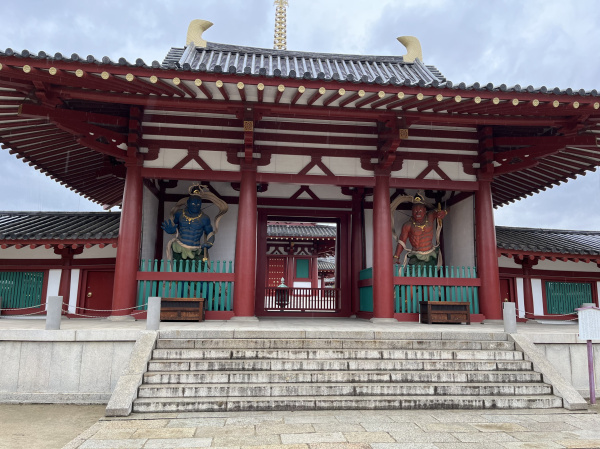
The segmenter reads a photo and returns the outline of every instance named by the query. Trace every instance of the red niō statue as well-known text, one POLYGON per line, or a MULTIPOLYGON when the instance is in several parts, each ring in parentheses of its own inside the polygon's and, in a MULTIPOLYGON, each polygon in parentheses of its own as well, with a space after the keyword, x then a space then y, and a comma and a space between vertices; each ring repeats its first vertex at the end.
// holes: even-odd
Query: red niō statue
POLYGON ((443 210, 438 210, 428 211, 420 196, 415 196, 411 218, 403 224, 394 256, 394 262, 399 263, 400 259, 400 255, 405 249, 407 253, 408 265, 436 265, 439 253, 439 241, 434 246, 434 235, 436 228, 436 220, 442 220, 448 213, 443 210), (407 242, 410 242, 411 248, 407 248, 407 242))

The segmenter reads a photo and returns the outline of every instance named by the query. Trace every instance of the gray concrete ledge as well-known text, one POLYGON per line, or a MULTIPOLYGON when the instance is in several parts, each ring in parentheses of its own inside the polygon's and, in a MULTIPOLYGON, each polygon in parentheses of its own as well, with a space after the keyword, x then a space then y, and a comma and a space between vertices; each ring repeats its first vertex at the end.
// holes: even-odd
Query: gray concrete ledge
POLYGON ((138 388, 142 383, 144 373, 146 372, 148 363, 151 358, 153 349, 155 348, 158 335, 158 331, 141 331, 139 336, 132 350, 128 365, 122 373, 119 379, 107 406, 105 416, 127 416, 131 413, 133 401, 137 398, 138 388))
POLYGON ((110 394, 96 393, 0 393, 0 403, 5 404, 75 404, 79 405, 102 404, 106 404, 110 398, 110 394))
POLYGON ((134 329, 130 330, 126 329, 107 329, 55 330, 33 329, 0 329, 0 341, 31 341, 50 342, 99 341, 108 341, 112 342, 119 341, 136 341, 141 331, 134 329))
POLYGON ((525 359, 532 362, 534 370, 541 373, 544 381, 553 387, 553 393, 557 396, 563 399, 563 407, 569 410, 583 410, 588 408, 587 402, 575 388, 568 382, 564 378, 552 365, 541 351, 535 347, 535 344, 526 336, 518 334, 510 334, 508 339, 514 341, 516 348, 524 353, 525 359))

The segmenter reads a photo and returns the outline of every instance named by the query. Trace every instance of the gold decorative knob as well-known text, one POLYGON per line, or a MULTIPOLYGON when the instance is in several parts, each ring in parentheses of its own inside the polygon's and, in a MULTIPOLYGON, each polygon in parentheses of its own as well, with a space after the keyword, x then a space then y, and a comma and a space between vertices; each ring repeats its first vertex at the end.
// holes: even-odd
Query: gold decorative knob
POLYGON ((87 295, 88 299, 90 297, 92 297, 92 292, 88 292, 87 295))

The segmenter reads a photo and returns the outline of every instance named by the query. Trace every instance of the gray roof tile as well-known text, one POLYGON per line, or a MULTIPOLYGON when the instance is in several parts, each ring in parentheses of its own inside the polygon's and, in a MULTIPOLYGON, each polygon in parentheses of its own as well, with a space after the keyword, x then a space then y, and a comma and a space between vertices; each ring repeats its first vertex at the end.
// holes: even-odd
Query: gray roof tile
POLYGON ((586 255, 596 256, 600 255, 600 231, 584 231, 525 228, 496 226, 496 231, 497 247, 500 249, 533 252, 586 255))
POLYGON ((27 240, 31 241, 42 240, 79 240, 102 239, 113 239, 118 237, 120 218, 120 212, 0 212, 0 240, 27 240))
POLYGON ((311 238, 336 238, 336 226, 316 225, 313 226, 299 225, 273 224, 267 226, 267 233, 268 237, 288 237, 311 238))
POLYGON ((192 44, 184 48, 172 48, 163 62, 163 68, 180 68, 187 70, 215 73, 244 74, 248 75, 315 80, 333 80, 345 82, 359 82, 385 85, 389 84, 404 85, 441 86, 446 80, 434 66, 428 66, 417 60, 413 63, 406 63, 401 56, 369 56, 332 54, 265 49, 213 43, 209 42, 206 48, 197 48, 192 44))

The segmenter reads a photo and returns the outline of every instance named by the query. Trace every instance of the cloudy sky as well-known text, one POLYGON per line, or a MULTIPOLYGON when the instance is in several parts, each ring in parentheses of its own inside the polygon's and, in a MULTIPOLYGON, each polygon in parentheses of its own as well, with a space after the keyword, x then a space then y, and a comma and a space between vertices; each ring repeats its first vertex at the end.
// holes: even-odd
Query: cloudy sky
MULTIPOLYGON (((406 51, 396 40, 397 35, 414 35, 420 39, 425 62, 436 66, 451 82, 513 84, 581 89, 600 89, 600 59, 597 52, 600 39, 600 0, 319 0, 289 0, 287 38, 289 50, 358 54, 401 55, 406 51)), ((184 46, 188 23, 197 18, 213 21, 214 25, 204 36, 208 41, 271 48, 273 43, 274 9, 273 0, 149 0, 145 1, 99 0, 4 0, 0 22, 0 48, 72 55, 119 58, 124 57, 133 63, 139 57, 148 63, 161 60, 171 46, 184 46)), ((600 175, 592 173, 576 180, 500 209, 496 213, 496 225, 574 229, 598 229, 600 225, 600 175)), ((0 210, 101 210, 100 206, 89 202, 37 172, 4 150, 0 150, 0 210)))

